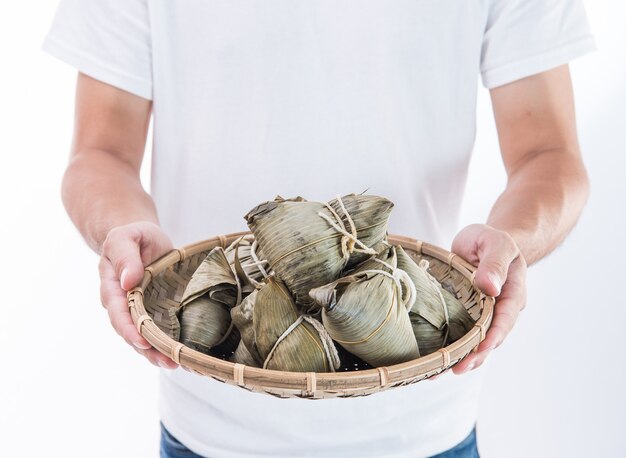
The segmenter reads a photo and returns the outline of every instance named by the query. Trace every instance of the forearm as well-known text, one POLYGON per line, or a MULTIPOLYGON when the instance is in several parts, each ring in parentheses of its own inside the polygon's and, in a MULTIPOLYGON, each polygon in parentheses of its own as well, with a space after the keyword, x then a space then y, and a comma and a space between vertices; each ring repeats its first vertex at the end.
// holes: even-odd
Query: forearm
POLYGON ((493 206, 487 222, 491 226, 508 232, 516 242, 529 265, 536 262, 548 254, 560 244, 576 223, 585 204, 589 190, 588 180, 584 167, 578 157, 566 151, 556 149, 534 155, 509 176, 507 187, 493 206))
POLYGON ((62 189, 63 202, 70 217, 86 241, 93 250, 100 254, 102 244, 110 230, 114 227, 140 221, 159 223, 153 201, 143 188, 137 171, 128 163, 105 151, 91 150, 86 154, 82 153, 74 155, 64 175, 62 189))

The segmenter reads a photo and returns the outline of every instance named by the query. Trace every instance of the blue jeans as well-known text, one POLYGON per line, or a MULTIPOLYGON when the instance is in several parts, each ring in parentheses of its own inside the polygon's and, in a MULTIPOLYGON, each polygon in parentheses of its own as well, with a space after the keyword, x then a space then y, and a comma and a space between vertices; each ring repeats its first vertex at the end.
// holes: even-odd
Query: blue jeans
POLYGON ((435 456, 431 458, 480 458, 477 447, 476 432, 475 427, 470 434, 460 443, 451 449, 440 454, 435 455, 435 456))
MULTIPOLYGON (((181 443, 161 424, 160 458, 203 458, 187 448, 181 443)), ((466 439, 451 449, 447 451, 437 455, 431 458, 479 458, 476 439, 476 432, 475 428, 466 439)))

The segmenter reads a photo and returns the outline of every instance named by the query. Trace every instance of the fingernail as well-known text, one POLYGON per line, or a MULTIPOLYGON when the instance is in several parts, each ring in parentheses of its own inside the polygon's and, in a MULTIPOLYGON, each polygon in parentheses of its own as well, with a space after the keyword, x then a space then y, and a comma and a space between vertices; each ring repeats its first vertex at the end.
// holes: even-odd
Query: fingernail
POLYGON ((474 369, 476 365, 476 361, 472 361, 467 368, 467 371, 470 371, 474 369))
POLYGON ((120 279, 120 285, 124 288, 125 281, 127 274, 127 268, 124 268, 121 274, 120 279))
POLYGON ((501 283, 499 277, 495 274, 491 272, 487 274, 490 281, 494 287, 497 291, 497 295, 499 295, 501 290, 501 283))
POLYGON ((173 370, 173 368, 169 366, 166 362, 159 360, 158 363, 159 366, 164 369, 173 370))
POLYGON ((138 342, 133 342, 133 344, 136 348, 144 350, 146 350, 150 348, 150 345, 148 345, 138 342))

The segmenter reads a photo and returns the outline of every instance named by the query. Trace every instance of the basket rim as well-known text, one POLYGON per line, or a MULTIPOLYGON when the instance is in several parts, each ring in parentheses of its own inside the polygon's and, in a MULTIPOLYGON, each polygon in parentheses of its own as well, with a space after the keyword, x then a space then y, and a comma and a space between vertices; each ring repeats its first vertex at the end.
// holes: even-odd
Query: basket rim
POLYGON ((404 363, 364 370, 321 373, 307 372, 290 372, 252 367, 232 362, 198 352, 172 339, 155 324, 145 308, 143 301, 143 293, 154 277, 172 265, 201 252, 219 246, 225 248, 237 238, 253 234, 248 231, 218 236, 171 250, 145 268, 144 275, 140 285, 130 290, 127 297, 131 317, 140 334, 156 349, 179 364, 199 374, 210 376, 220 381, 241 386, 250 390, 279 393, 285 390, 301 392, 298 396, 316 398, 326 392, 335 395, 352 395, 356 393, 378 391, 394 386, 405 384, 440 373, 460 361, 471 351, 475 351, 484 338, 493 317, 495 299, 479 290, 474 285, 475 267, 459 256, 435 245, 401 235, 388 235, 389 241, 420 254, 424 254, 445 263, 468 279, 479 296, 477 300, 481 305, 481 314, 471 330, 455 342, 433 353, 404 363))

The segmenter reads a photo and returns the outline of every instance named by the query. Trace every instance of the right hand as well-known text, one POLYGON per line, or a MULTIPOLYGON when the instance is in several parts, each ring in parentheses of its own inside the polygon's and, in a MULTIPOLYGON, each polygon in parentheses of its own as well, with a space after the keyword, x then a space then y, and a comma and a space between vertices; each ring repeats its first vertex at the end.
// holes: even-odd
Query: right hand
POLYGON ((127 292, 138 285, 142 280, 144 273, 144 267, 172 249, 172 243, 160 227, 153 223, 147 222, 137 222, 131 224, 115 227, 108 234, 102 246, 102 251, 99 266, 99 271, 101 283, 100 292, 102 305, 108 312, 109 318, 113 327, 121 337, 139 353, 144 356, 153 364, 160 367, 174 369, 179 366, 168 357, 151 347, 147 340, 140 335, 131 318, 127 303, 127 292))

